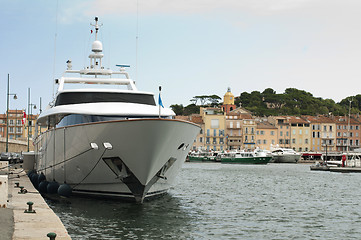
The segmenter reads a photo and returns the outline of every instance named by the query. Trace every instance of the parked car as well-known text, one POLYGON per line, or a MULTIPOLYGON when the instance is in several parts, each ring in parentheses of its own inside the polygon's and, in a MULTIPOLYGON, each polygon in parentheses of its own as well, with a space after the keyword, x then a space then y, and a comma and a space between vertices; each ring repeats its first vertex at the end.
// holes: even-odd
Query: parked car
POLYGON ((20 154, 16 153, 11 153, 11 161, 9 162, 15 163, 19 162, 20 154))
POLYGON ((11 154, 7 152, 2 152, 0 156, 0 160, 3 161, 7 161, 11 160, 11 154))
POLYGON ((10 163, 18 163, 23 161, 23 157, 21 153, 15 153, 3 152, 2 154, 1 152, 0 159, 2 161, 8 161, 10 163))
POLYGON ((19 155, 19 160, 18 161, 19 163, 23 163, 23 155, 21 152, 19 155))

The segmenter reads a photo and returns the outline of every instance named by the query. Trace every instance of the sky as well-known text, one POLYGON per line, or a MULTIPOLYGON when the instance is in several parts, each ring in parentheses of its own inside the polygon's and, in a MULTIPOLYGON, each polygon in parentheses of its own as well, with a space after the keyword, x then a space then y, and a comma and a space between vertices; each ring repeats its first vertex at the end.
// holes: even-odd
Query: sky
POLYGON ((18 100, 10 99, 10 109, 27 109, 29 101, 28 89, 30 88, 30 103, 38 105, 32 113, 39 113, 40 98, 42 110, 51 101, 57 86, 53 84, 54 79, 61 77, 68 59, 72 59, 73 69, 82 69, 88 65, 88 57, 94 37, 91 31, 95 15, 103 25, 100 30, 99 37, 103 44, 104 52, 103 66, 116 70, 115 64, 128 64, 132 67, 128 71, 139 90, 158 93, 158 86, 162 86, 162 101, 165 106, 176 104, 188 105, 194 96, 216 94, 222 98, 229 86, 234 95, 238 96, 243 92, 262 91, 267 88, 272 88, 278 93, 283 93, 286 88, 295 88, 311 92, 315 97, 328 98, 338 102, 347 97, 360 94, 361 64, 361 1, 357 0, 165 0, 42 0, 35 1, 21 0, 0 0, 0 20, 2 24, 0 36, 0 113, 6 113, 7 85, 8 73, 10 77, 10 94, 17 93, 18 100))

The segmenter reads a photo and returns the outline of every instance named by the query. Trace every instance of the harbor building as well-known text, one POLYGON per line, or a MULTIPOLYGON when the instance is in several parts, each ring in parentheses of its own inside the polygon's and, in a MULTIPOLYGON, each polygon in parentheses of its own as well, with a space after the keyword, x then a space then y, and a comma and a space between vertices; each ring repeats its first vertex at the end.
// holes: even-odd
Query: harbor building
MULTIPOLYGON (((0 136, 5 142, 7 135, 9 140, 15 140, 24 142, 29 143, 29 150, 33 150, 33 143, 32 145, 33 140, 36 136, 35 126, 36 120, 39 116, 37 114, 25 115, 23 110, 8 110, 8 135, 7 132, 7 123, 6 125, 7 114, 0 114, 0 136)), ((4 152, 7 150, 0 148, 0 152, 4 152)), ((38 131, 43 131, 46 129, 40 129, 39 127, 38 131)))
POLYGON ((294 116, 272 116, 268 118, 271 123, 275 124, 278 130, 278 146, 285 148, 291 148, 296 151, 300 152, 305 151, 309 151, 311 148, 310 137, 311 139, 310 125, 308 121, 300 117, 294 116))
POLYGON ((252 116, 248 113, 242 113, 238 111, 233 111, 226 115, 226 127, 227 149, 230 150, 242 150, 244 147, 244 140, 243 136, 244 134, 243 130, 242 123, 244 119, 252 119, 252 116))
POLYGON ((335 121, 334 121, 328 117, 322 116, 304 116, 302 117, 310 123, 311 133, 311 151, 336 151, 336 125, 335 121))
POLYGON ((290 125, 290 136, 291 142, 290 144, 292 149, 299 152, 305 151, 306 152, 310 150, 311 148, 311 135, 310 126, 309 122, 304 119, 301 118, 296 116, 288 116, 287 119, 290 125))
POLYGON ((277 135, 278 143, 279 147, 286 148, 291 148, 291 136, 290 131, 291 133, 290 123, 288 122, 286 117, 282 116, 270 116, 269 118, 268 116, 268 121, 272 124, 277 128, 277 135))
MULTIPOLYGON (((242 147, 246 150, 253 150, 255 149, 256 141, 256 127, 257 127, 255 119, 253 118, 251 114, 241 114, 239 115, 241 119, 240 123, 243 135, 242 137, 243 143, 242 147)), ((234 111, 237 112, 237 109, 234 111)))
MULTIPOLYGON (((9 110, 8 113, 8 132, 9 130, 8 137, 9 139, 20 140, 22 140, 26 138, 26 134, 24 130, 25 124, 26 124, 23 120, 23 110, 9 110)), ((7 128, 6 123, 7 114, 6 113, 4 114, 0 114, 0 136, 4 138, 6 138, 7 134, 6 132, 7 128)))
POLYGON ((353 150, 357 148, 360 148, 360 122, 353 118, 351 118, 344 116, 332 116, 332 119, 335 121, 336 125, 336 151, 345 152, 349 150, 352 151, 353 150), (349 145, 349 149, 348 148, 349 145))
POLYGON ((218 108, 200 108, 200 116, 202 117, 204 124, 204 131, 203 133, 205 140, 204 146, 206 151, 207 150, 222 151, 226 149, 225 134, 226 124, 225 126, 226 118, 226 114, 218 108))
POLYGON ((351 151, 360 147, 361 137, 361 118, 358 116, 354 116, 350 119, 345 116, 310 116, 306 115, 300 116, 270 116, 266 118, 252 117, 252 113, 241 107, 236 107, 234 103, 234 96, 229 87, 224 96, 223 103, 220 108, 214 107, 200 108, 200 114, 194 114, 190 116, 177 116, 175 117, 194 122, 202 127, 192 147, 193 150, 215 150, 219 151, 228 150, 252 150, 258 147, 262 149, 270 150, 271 146, 285 148, 291 148, 298 152, 306 152, 347 151, 347 145, 351 151))
POLYGON ((278 142, 277 133, 278 129, 272 124, 267 121, 260 120, 256 122, 256 147, 258 147, 261 149, 266 150, 270 150, 270 145, 275 146, 278 142))

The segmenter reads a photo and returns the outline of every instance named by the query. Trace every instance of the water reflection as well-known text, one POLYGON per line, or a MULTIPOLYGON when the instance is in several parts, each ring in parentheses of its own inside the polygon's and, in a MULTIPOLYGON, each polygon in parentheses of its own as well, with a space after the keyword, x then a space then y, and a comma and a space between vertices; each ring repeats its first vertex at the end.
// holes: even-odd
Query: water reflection
POLYGON ((169 194, 141 205, 108 200, 103 200, 79 198, 71 198, 71 204, 51 203, 53 209, 60 217, 73 239, 361 239, 361 234, 361 192, 358 187, 361 180, 361 174, 343 174, 327 172, 314 172, 309 170, 309 166, 296 164, 272 164, 261 166, 248 165, 196 164, 185 164, 179 175, 177 183, 169 194))
POLYGON ((76 197, 72 197, 68 203, 56 203, 48 200, 48 203, 62 220, 69 233, 73 239, 177 239, 182 238, 187 239, 191 239, 192 226, 197 220, 197 210, 189 206, 179 198, 170 194, 166 194, 161 198, 147 201, 143 204, 138 204, 125 202, 121 202, 113 200, 91 199, 76 197))

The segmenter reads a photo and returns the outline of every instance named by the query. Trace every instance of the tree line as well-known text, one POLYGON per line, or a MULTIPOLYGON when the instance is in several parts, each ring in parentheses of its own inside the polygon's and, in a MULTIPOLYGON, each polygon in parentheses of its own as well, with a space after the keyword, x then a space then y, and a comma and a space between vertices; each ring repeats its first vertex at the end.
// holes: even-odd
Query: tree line
MULTIPOLYGON (((238 96, 235 97, 235 104, 237 107, 241 106, 256 116, 264 116, 291 115, 295 116, 300 115, 330 115, 345 115, 349 113, 349 106, 351 106, 351 114, 359 114, 361 109, 361 95, 351 96, 345 98, 338 103, 331 99, 326 99, 314 97, 311 93, 293 88, 287 88, 284 93, 277 93, 271 88, 266 88, 263 92, 253 91, 251 93, 243 92, 238 96)), ((221 105, 222 98, 216 95, 204 95, 200 96, 195 96, 190 100, 192 103, 186 106, 175 104, 170 106, 177 115, 190 115, 194 113, 199 113, 200 107, 217 107, 221 105)))

